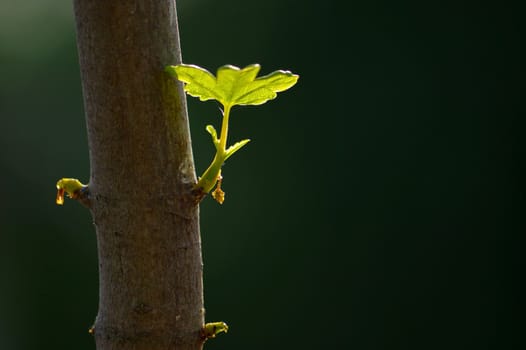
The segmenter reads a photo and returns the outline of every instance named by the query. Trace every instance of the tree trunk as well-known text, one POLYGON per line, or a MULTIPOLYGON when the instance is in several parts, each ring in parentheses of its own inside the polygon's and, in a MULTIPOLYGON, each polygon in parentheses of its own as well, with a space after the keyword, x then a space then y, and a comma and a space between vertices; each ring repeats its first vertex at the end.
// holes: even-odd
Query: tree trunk
POLYGON ((74 0, 74 7, 77 29, 77 38, 86 114, 91 167, 89 188, 91 209, 98 240, 100 297, 98 314, 93 329, 98 350, 120 349, 151 350, 162 349, 193 350, 203 348, 200 333, 204 319, 202 280, 202 264, 198 209, 191 187, 196 182, 184 93, 181 86, 164 73, 164 66, 181 62, 175 0, 74 0))

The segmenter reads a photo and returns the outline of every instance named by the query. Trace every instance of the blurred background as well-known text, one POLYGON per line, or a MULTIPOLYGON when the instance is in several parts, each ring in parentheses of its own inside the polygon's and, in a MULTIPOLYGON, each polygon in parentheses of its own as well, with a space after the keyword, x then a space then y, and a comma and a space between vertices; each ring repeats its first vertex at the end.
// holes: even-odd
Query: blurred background
MULTIPOLYGON (((221 207, 208 197, 201 205, 205 298, 208 320, 225 320, 231 332, 206 343, 205 349, 519 349, 520 323, 514 323, 520 273, 524 194, 519 185, 518 171, 524 170, 524 153, 519 151, 520 61, 519 9, 506 2, 491 4, 460 1, 432 2, 412 1, 178 0, 183 62, 197 64, 214 72, 222 64, 246 65, 260 62, 263 74, 285 68, 301 75, 298 85, 263 106, 233 109, 231 142, 250 137, 253 141, 227 163, 223 170, 226 201, 221 207)), ((0 1, 0 307, 0 349, 95 349, 88 331, 97 313, 98 289, 96 240, 89 212, 71 200, 62 207, 54 205, 56 180, 64 176, 89 180, 89 161, 71 0, 4 0, 0 1)), ((217 105, 188 99, 195 163, 200 174, 212 159, 214 151, 204 127, 210 122, 219 128, 220 117, 217 105)))

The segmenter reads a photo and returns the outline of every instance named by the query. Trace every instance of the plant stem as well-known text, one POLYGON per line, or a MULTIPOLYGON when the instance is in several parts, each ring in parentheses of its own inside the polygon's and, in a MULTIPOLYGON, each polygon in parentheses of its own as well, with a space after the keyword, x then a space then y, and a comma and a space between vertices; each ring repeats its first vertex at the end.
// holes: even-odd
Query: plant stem
POLYGON ((203 174, 199 180, 195 187, 201 189, 203 193, 207 194, 212 190, 216 183, 222 166, 224 162, 224 157, 219 156, 219 150, 215 156, 211 164, 203 174))
POLYGON ((200 188, 203 193, 209 193, 213 188, 217 182, 218 177, 220 173, 221 168, 225 160, 226 156, 226 146, 228 133, 229 113, 230 115, 231 106, 229 105, 224 106, 224 107, 221 131, 219 138, 219 144, 216 149, 216 153, 214 158, 211 164, 203 174, 199 180, 195 187, 200 188))
POLYGON ((181 84, 175 84, 163 71, 164 66, 181 62, 175 0, 138 1, 74 0, 74 6, 90 155, 91 175, 89 183, 92 216, 97 236, 99 264, 99 311, 92 330, 98 350, 201 350, 203 341, 201 332, 204 322, 201 246, 199 230, 199 211, 192 189, 196 181, 186 109, 186 100, 181 84))
POLYGON ((224 110, 220 138, 219 150, 220 149, 224 155, 225 151, 226 153, 226 145, 227 141, 228 131, 229 116, 231 107, 230 105, 226 105, 224 110))

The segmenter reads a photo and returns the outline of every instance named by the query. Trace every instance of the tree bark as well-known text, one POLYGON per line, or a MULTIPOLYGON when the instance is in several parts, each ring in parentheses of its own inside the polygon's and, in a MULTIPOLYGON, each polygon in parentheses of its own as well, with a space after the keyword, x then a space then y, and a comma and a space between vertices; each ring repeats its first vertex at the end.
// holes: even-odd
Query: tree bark
POLYGON ((164 73, 164 66, 181 62, 175 0, 74 0, 74 7, 77 29, 77 38, 86 115, 91 167, 89 189, 91 210, 97 234, 99 265, 99 311, 92 329, 98 350, 120 349, 151 350, 162 349, 193 350, 203 348, 200 333, 204 319, 202 280, 202 265, 198 205, 191 190, 196 181, 183 87, 164 73))

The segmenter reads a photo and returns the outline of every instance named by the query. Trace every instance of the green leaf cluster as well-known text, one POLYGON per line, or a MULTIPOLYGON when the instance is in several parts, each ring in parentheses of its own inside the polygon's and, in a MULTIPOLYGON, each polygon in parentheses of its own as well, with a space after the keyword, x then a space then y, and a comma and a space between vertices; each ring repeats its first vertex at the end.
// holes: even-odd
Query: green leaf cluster
POLYGON ((209 193, 217 183, 217 187, 213 194, 214 198, 222 204, 224 197, 224 193, 221 189, 221 167, 226 160, 251 140, 247 139, 238 142, 228 148, 226 147, 230 112, 232 107, 238 105, 260 105, 277 97, 277 93, 284 91, 295 85, 299 76, 288 71, 281 70, 275 71, 265 76, 257 77, 261 65, 253 64, 241 69, 231 65, 226 65, 219 68, 216 76, 205 69, 195 65, 181 64, 174 66, 167 66, 165 70, 174 77, 184 83, 184 90, 190 95, 198 98, 202 101, 216 100, 223 105, 223 118, 220 137, 212 125, 207 125, 206 129, 210 134, 216 150, 216 154, 210 166, 203 174, 196 185, 196 189, 205 194, 209 193))

